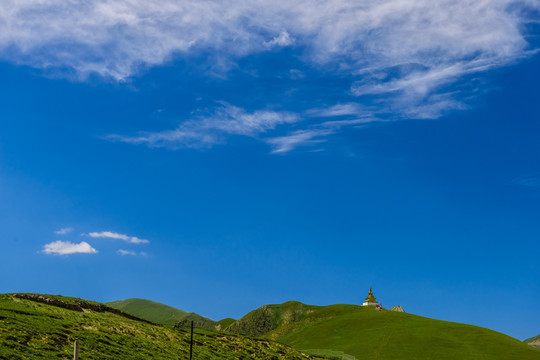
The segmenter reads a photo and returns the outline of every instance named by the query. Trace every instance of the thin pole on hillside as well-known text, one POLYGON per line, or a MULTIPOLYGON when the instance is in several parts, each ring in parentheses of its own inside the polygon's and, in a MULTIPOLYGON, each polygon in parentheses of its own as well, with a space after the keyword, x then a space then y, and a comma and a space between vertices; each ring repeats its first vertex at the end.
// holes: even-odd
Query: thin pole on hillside
POLYGON ((78 342, 76 339, 74 342, 74 355, 73 360, 78 360, 78 342))
POLYGON ((191 324, 191 331, 190 348, 190 355, 189 359, 192 360, 193 343, 193 332, 194 322, 192 319, 191 324))

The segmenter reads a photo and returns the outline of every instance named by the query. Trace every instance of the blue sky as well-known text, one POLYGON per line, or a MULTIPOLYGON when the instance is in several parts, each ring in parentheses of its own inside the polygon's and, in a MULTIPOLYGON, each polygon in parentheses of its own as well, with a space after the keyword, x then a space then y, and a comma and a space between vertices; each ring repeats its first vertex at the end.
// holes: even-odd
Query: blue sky
POLYGON ((409 1, 249 1, 245 2, 137 1, 37 2, 32 0, 0 3, 0 292, 41 292, 108 301, 134 297, 151 299, 217 319, 240 316, 263 304, 297 300, 310 304, 361 303, 371 285, 384 306, 402 305, 409 313, 484 326, 523 339, 540 333, 538 242, 540 234, 540 108, 539 1, 409 1))

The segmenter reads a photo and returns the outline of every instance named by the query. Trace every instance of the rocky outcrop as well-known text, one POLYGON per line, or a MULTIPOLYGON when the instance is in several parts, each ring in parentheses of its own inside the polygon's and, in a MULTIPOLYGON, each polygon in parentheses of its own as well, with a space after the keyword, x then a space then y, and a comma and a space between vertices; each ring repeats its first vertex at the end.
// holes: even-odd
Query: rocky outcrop
POLYGON ((17 298, 29 300, 59 307, 75 311, 83 311, 82 307, 76 304, 72 304, 59 300, 51 298, 46 297, 41 295, 27 294, 14 294, 13 296, 17 298))
POLYGON ((536 348, 540 349, 540 335, 524 340, 524 342, 536 348))

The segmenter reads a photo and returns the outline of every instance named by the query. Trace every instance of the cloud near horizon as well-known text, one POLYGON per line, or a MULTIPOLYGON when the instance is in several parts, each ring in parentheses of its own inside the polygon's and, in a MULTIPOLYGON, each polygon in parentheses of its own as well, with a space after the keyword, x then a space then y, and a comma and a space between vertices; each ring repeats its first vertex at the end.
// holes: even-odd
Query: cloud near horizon
POLYGON ((44 245, 43 253, 47 254, 58 255, 83 254, 95 254, 99 252, 91 246, 91 245, 84 241, 79 243, 72 243, 68 241, 62 241, 58 240, 44 245))
POLYGON ((139 238, 134 236, 130 236, 123 234, 107 231, 103 231, 101 232, 91 232, 87 234, 89 236, 93 238, 105 238, 122 240, 123 241, 134 244, 145 244, 151 242, 148 240, 139 238))
MULTIPOLYGON (((374 97, 378 106, 371 115, 377 117, 383 111, 389 112, 394 119, 436 119, 450 111, 466 108, 461 90, 448 91, 447 87, 469 77, 512 64, 534 52, 527 40, 527 25, 534 22, 540 10, 540 2, 532 0, 485 0, 473 2, 466 0, 369 0, 288 1, 284 0, 213 1, 171 0, 152 2, 140 0, 122 1, 94 0, 79 2, 24 0, 6 0, 0 4, 0 59, 53 72, 83 81, 91 74, 123 81, 150 67, 160 65, 175 59, 206 54, 215 67, 247 57, 288 47, 296 49, 305 66, 327 76, 348 79, 350 86, 343 95, 356 97, 361 104, 365 97, 374 97)), ((262 109, 245 110, 238 106, 217 106, 213 115, 189 119, 170 131, 145 133, 139 136, 114 135, 110 138, 130 143, 173 148, 203 148, 222 143, 227 136, 240 135, 258 138, 263 133, 275 139, 260 138, 270 144, 289 143, 273 152, 285 152, 315 139, 308 134, 323 131, 314 118, 306 117, 300 128, 293 128, 300 114, 274 112, 262 109), (279 124, 289 130, 289 134, 269 134, 279 124)))

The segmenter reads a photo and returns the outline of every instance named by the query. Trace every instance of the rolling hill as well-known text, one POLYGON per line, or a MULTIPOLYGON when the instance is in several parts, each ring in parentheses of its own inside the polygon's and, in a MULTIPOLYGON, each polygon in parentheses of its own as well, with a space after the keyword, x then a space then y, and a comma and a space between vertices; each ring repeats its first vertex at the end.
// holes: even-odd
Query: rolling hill
MULTIPOLYGON (((436 320, 397 311, 377 311, 372 307, 349 305, 314 306, 292 301, 282 304, 266 305, 249 313, 239 320, 227 319, 214 323, 225 329, 227 333, 196 329, 194 359, 320 359, 317 354, 335 359, 378 360, 454 359, 467 360, 479 359, 500 360, 514 359, 527 360, 540 360, 540 350, 503 334, 480 327, 436 320), (235 336, 229 332, 243 333, 235 336)), ((27 294, 2 294, 0 298, 0 359, 72 359, 74 339, 79 341, 81 359, 187 359, 189 355, 189 331, 156 324, 170 318, 171 309, 177 310, 176 316, 191 316, 195 315, 157 303, 141 300, 130 302, 140 307, 148 305, 153 311, 146 320, 107 305, 79 299, 60 296, 27 294)), ((540 336, 525 341, 535 346, 540 336)))
POLYGON ((214 327, 216 331, 222 331, 235 322, 236 322, 236 320, 232 318, 226 318, 216 322, 214 327))
MULTIPOLYGON (((80 299, 60 296, 27 294, 1 294, 0 299, 0 358, 12 360, 25 359, 73 359, 73 341, 78 340, 80 358, 89 360, 128 359, 132 360, 147 359, 189 359, 190 336, 189 332, 156 325, 105 305, 80 299)), ((198 330, 194 337, 194 359, 200 360, 211 359, 237 359, 314 360, 313 356, 301 353, 285 345, 264 339, 216 333, 198 330)))
POLYGON ((276 340, 300 350, 310 350, 313 354, 315 349, 341 351, 357 359, 400 360, 433 359, 442 360, 446 359, 475 360, 479 359, 502 360, 514 359, 527 360, 540 360, 540 351, 506 335, 487 329, 474 326, 431 319, 411 314, 387 310, 380 312, 373 308, 354 305, 313 306, 295 302, 287 302, 282 304, 264 306, 251 312, 231 325, 225 330, 254 335, 263 335, 269 339, 276 340))
POLYGON ((133 298, 132 299, 122 300, 106 303, 106 305, 152 322, 172 327, 176 323, 183 320, 193 321, 202 324, 207 324, 213 327, 214 321, 197 314, 188 312, 160 303, 148 300, 133 298))
POLYGON ((254 336, 261 336, 279 327, 299 320, 306 317, 305 316, 319 307, 308 305, 295 301, 290 301, 285 303, 276 305, 265 305, 257 309, 252 311, 240 319, 230 324, 225 330, 230 332, 248 334, 254 336))

